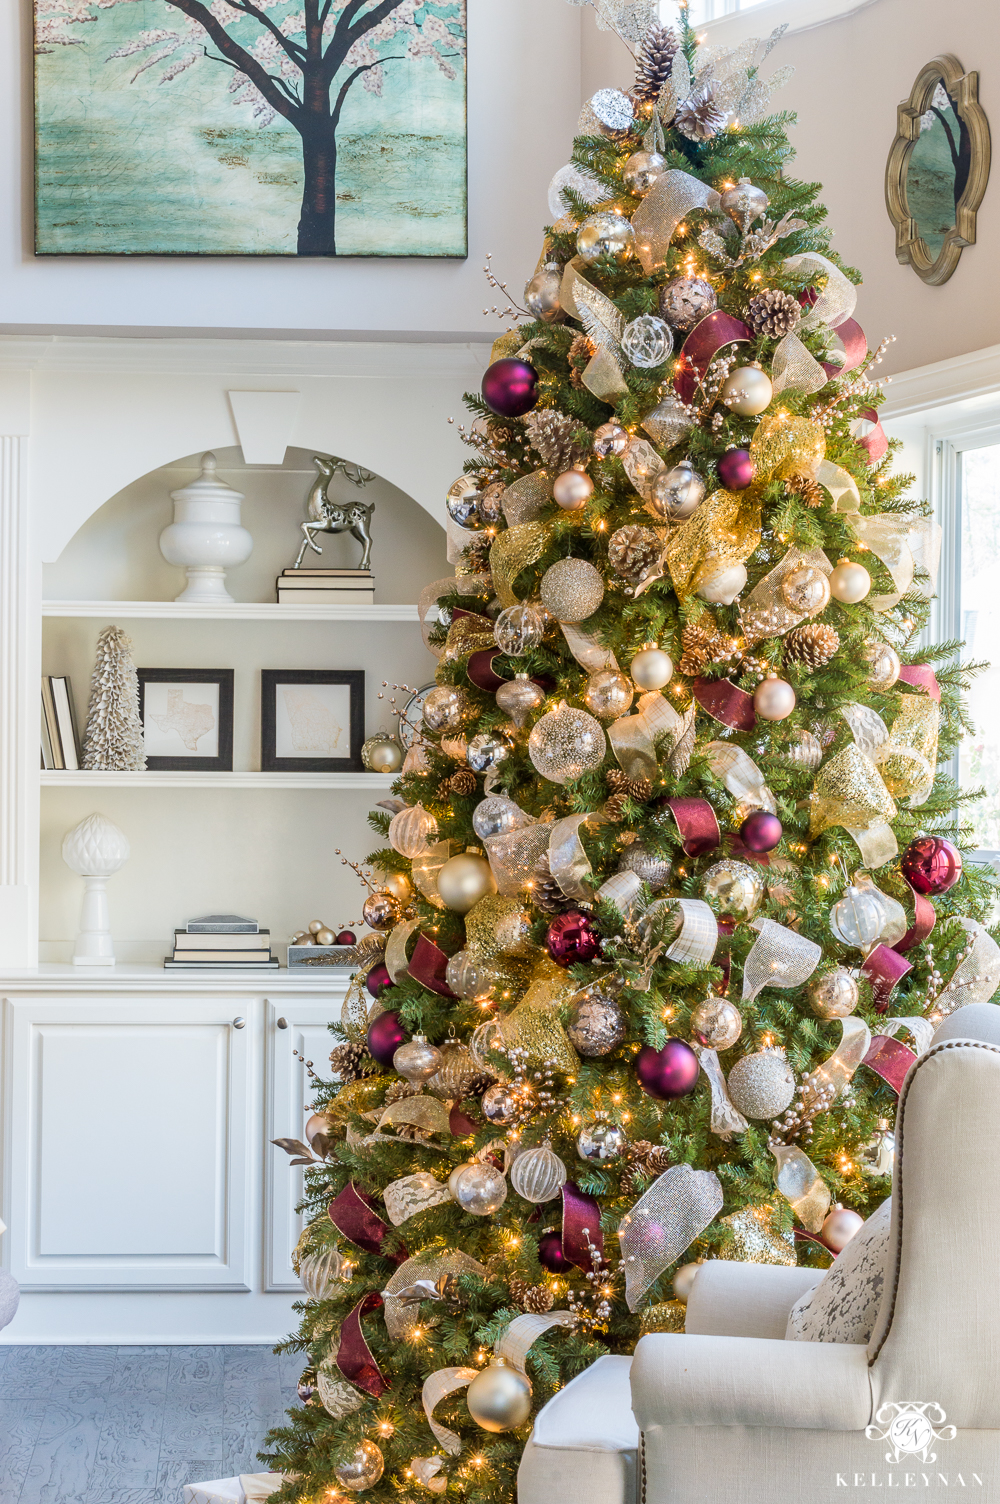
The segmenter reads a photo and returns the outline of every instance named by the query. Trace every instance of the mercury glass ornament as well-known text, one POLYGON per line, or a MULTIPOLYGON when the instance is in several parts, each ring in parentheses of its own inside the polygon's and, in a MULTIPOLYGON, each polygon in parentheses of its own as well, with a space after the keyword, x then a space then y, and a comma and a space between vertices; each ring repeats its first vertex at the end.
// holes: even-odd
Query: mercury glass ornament
POLYGON ((901 663, 898 653, 887 643, 873 642, 866 645, 864 655, 869 664, 868 684, 873 690, 884 691, 892 687, 898 680, 901 668, 901 663))
POLYGON ((468 765, 474 772, 485 773, 501 765, 510 753, 510 744, 503 736, 494 731, 479 733, 471 739, 467 747, 466 758, 468 765))
POLYGON ((589 475, 579 468, 573 468, 558 475, 553 484, 553 498, 562 509, 569 511, 579 510, 584 507, 594 491, 594 484, 589 475))
POLYGON ((480 1073, 480 1068, 469 1046, 454 1038, 448 1038, 441 1047, 442 1062, 438 1070, 428 1081, 428 1087, 433 1095, 444 1101, 458 1101, 465 1095, 469 1085, 480 1073))
POLYGON ((629 260, 634 253, 635 241, 635 232, 629 220, 616 213, 603 211, 589 216, 580 225, 576 238, 577 253, 588 266, 603 256, 607 256, 620 265, 629 260))
POLYGON ((454 485, 446 495, 446 509, 451 520, 461 529, 469 531, 480 531, 484 525, 479 515, 478 506, 480 495, 478 489, 464 489, 458 493, 454 485))
POLYGON ((481 1100, 481 1107, 485 1120, 494 1126, 503 1126, 512 1122, 517 1110, 517 1100, 507 1083, 497 1082, 485 1091, 481 1100))
POLYGON ((628 678, 617 669, 605 668, 593 672, 587 681, 583 696, 586 707, 601 720, 613 720, 625 714, 631 706, 634 696, 634 689, 628 678))
POLYGON ((342 1487, 354 1492, 362 1492, 374 1486, 382 1477, 384 1466, 383 1454, 377 1445, 366 1438, 357 1447, 351 1459, 335 1468, 335 1474, 342 1487))
POLYGON ((659 307, 662 317, 675 329, 685 333, 717 307, 717 297, 714 289, 709 282, 702 278, 693 276, 678 276, 667 282, 659 291, 659 307))
POLYGON ((634 682, 641 691, 646 692, 662 689, 669 681, 673 673, 673 664, 669 655, 654 643, 650 642, 644 645, 631 661, 629 671, 634 682))
POLYGON ((831 592, 834 598, 845 604, 855 604, 864 599, 871 591, 871 576, 865 567, 846 558, 842 558, 832 572, 829 578, 831 592))
POLYGON ((722 193, 718 206, 740 227, 764 216, 770 200, 764 191, 757 187, 746 177, 741 177, 735 186, 729 188, 722 193))
POLYGON ((561 704, 540 718, 531 730, 528 743, 529 757, 536 771, 551 782, 562 784, 577 779, 601 766, 607 751, 606 737, 600 722, 586 712, 561 704))
POLYGON ((437 880, 437 889, 446 907, 456 913, 465 914, 475 906, 485 895, 497 892, 497 884, 488 861, 481 855, 471 852, 462 852, 450 858, 440 869, 437 880))
POLYGON ((475 808, 472 818, 473 827, 477 836, 482 840, 522 828, 531 823, 531 819, 520 808, 515 801, 506 796, 493 794, 482 800, 475 808))
POLYGON ((423 704, 422 712, 425 725, 433 732, 457 729, 462 723, 469 711, 469 703, 468 698, 462 689, 453 685, 438 685, 427 694, 423 704))
POLYGON ((710 995, 693 1009, 690 1020, 692 1036, 699 1045, 719 1051, 728 1049, 737 1042, 741 1035, 743 1023, 739 1010, 725 998, 710 995))
POLYGON ((517 1370, 496 1358, 471 1381, 466 1394, 466 1402, 471 1417, 483 1429, 496 1434, 517 1428, 525 1423, 531 1415, 532 1391, 529 1380, 517 1370))
POLYGON ((543 615, 534 607, 527 604, 519 604, 501 611, 494 624, 494 638, 500 651, 509 656, 516 657, 524 656, 540 645, 544 635, 545 625, 543 615))
POLYGON ((476 1216, 488 1216, 496 1212, 507 1198, 507 1184, 504 1175, 491 1164, 476 1162, 463 1167, 456 1177, 452 1193, 459 1206, 464 1210, 476 1216))
POLYGON ((557 264, 549 263, 539 270, 527 283, 524 290, 524 303, 528 311, 534 318, 549 322, 555 321, 561 311, 559 296, 561 284, 561 274, 557 264))
POLYGON ((597 1164, 612 1162, 618 1159, 624 1151, 628 1142, 626 1133, 619 1125, 608 1122, 600 1113, 591 1122, 584 1124, 577 1137, 577 1151, 581 1159, 588 1163, 597 1164))
POLYGON ((594 432, 592 443, 593 452, 600 458, 606 458, 622 454, 628 446, 631 437, 625 429, 613 421, 609 421, 600 425, 594 432))
POLYGON ((387 891, 377 891, 368 895, 363 905, 362 916, 366 925, 375 931, 382 932, 392 929, 402 919, 402 904, 394 895, 387 891))
POLYGON ((737 368, 726 378, 720 392, 720 400, 737 416, 754 416, 763 412, 772 400, 773 388, 770 379, 763 370, 751 365, 737 368))
POLYGON ((846 888, 841 898, 832 906, 829 916, 830 928, 836 938, 848 946, 865 950, 875 944, 883 927, 884 915, 881 905, 873 890, 858 887, 852 884, 846 888))
POLYGON ((520 728, 524 726, 531 712, 541 706, 545 699, 545 691, 530 679, 526 673, 518 673, 514 679, 499 686, 495 696, 498 707, 508 715, 516 727, 520 728))
POLYGON ((828 577, 824 571, 811 565, 802 565, 785 574, 781 583, 782 598, 790 610, 812 616, 820 613, 830 603, 831 595, 828 577))
POLYGON ((631 871, 655 893, 667 885, 671 871, 671 864, 669 860, 654 853, 641 841, 635 841, 627 845, 619 861, 619 871, 631 871))
POLYGON ((812 1013, 824 1020, 848 1017, 855 1011, 859 997, 858 983, 845 967, 838 967, 824 975, 812 978, 807 985, 806 993, 812 1013))
POLYGON ((393 1057, 392 1065, 394 1070, 411 1084, 420 1085, 438 1072, 443 1060, 441 1051, 429 1043, 425 1035, 417 1034, 397 1049, 393 1057))
POLYGON ((734 1105, 745 1117, 757 1120, 770 1120, 782 1113, 792 1100, 795 1092, 795 1076, 784 1054, 773 1050, 763 1050, 745 1056, 736 1062, 729 1073, 727 1085, 730 1097, 734 1105))
POLYGON ((856 1212, 838 1204, 833 1207, 823 1222, 818 1237, 835 1255, 842 1251, 863 1225, 863 1218, 856 1212))
POLYGON ((581 558, 569 557, 552 564, 542 577, 540 589, 542 603, 558 622, 576 623, 586 619, 598 609, 604 599, 604 584, 601 574, 594 565, 581 558))
POLYGON ((653 369, 663 364, 672 353, 673 339, 669 325, 664 320, 651 315, 641 315, 629 323, 622 333, 621 348, 632 365, 640 369, 653 369))
POLYGON ((492 984, 492 978, 486 967, 468 951, 463 949, 448 959, 445 972, 445 980, 448 987, 458 998, 471 998, 483 996, 488 993, 492 984))
POLYGON ((616 999, 596 992, 576 1000, 572 1005, 567 1034, 575 1049, 583 1058, 600 1058, 610 1053, 623 1042, 627 1032, 626 1019, 616 999))
POLYGON ((680 522, 691 516, 705 496, 705 483, 688 460, 683 460, 672 468, 659 471, 653 483, 650 504, 660 516, 669 521, 680 522))
POLYGON ((881 1119, 876 1134, 863 1145, 857 1156, 862 1175, 873 1176, 891 1175, 894 1167, 895 1147, 895 1139, 887 1119, 881 1119))
POLYGON ((724 858, 710 867, 704 875, 702 882, 702 896, 721 914, 740 919, 750 919, 762 900, 765 890, 765 879, 761 870, 748 864, 724 858))
POLYGON ((760 718, 770 721, 779 721, 785 719, 795 707, 796 697, 793 687, 787 682, 770 673, 757 687, 753 695, 754 710, 760 718))
POLYGON ((640 150, 631 154, 626 160, 622 169, 623 182, 629 192, 639 197, 644 197, 668 170, 666 159, 659 153, 640 150))
POLYGON ((410 860, 424 853, 437 835, 438 827, 436 818, 418 804, 399 811, 390 822, 388 834, 389 843, 396 852, 410 860))
POLYGON ((745 564, 737 563, 723 568, 717 573, 704 580, 698 587, 696 593, 698 597, 710 603, 729 605, 736 599, 746 585, 748 576, 745 564))
POLYGON ((554 1198, 568 1178, 566 1166, 549 1145, 543 1144, 527 1149, 517 1156, 510 1168, 510 1185, 520 1197, 534 1204, 542 1204, 554 1198))

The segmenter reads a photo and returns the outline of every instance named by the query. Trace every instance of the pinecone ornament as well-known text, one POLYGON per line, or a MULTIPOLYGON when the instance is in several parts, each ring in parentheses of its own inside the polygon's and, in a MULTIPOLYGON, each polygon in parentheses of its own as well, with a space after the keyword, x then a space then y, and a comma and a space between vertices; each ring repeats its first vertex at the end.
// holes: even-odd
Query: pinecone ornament
POLYGON ((608 560, 613 569, 625 580, 631 584, 638 584, 659 560, 662 554, 662 544, 656 532, 651 528, 630 523, 616 530, 609 539, 608 560))
POLYGON ((673 125, 687 138, 696 141, 706 141, 712 139, 728 123, 728 113, 716 103, 714 81, 710 81, 694 92, 678 106, 673 125))
POLYGON ((654 25, 645 36, 638 54, 635 83, 632 91, 636 101, 655 100, 670 74, 672 66, 679 44, 677 36, 670 27, 654 25))
POLYGON ((539 861, 532 876, 530 891, 532 902, 542 913, 555 914, 562 912, 567 905, 568 901, 558 882, 551 874, 548 855, 546 852, 539 861))
POLYGON ((554 1294, 546 1285, 533 1286, 521 1278, 514 1276, 509 1279, 509 1288, 512 1299, 527 1313, 540 1314, 548 1312, 554 1304, 554 1294))
POLYGON ((810 668, 820 668, 830 662, 839 647, 839 635, 832 626, 814 622, 809 622, 795 628, 785 637, 785 660, 789 663, 798 663, 810 668))
POLYGON ((678 667, 682 674, 692 677, 698 676, 706 665, 728 662, 740 656, 740 650, 733 640, 711 628, 692 623, 682 629, 681 638, 683 653, 678 667))
POLYGON ((578 390, 583 386, 582 376, 583 370, 596 352, 596 347, 586 334, 580 333, 575 336, 568 350, 567 357, 570 368, 570 375, 571 385, 578 390))
POLYGON ((632 1193, 637 1191, 641 1182, 646 1179, 654 1179, 665 1172, 671 1165, 671 1154, 665 1147, 653 1144, 649 1141, 641 1140, 628 1145, 626 1151, 627 1166, 623 1178, 623 1187, 632 1193))
POLYGON ((779 339, 795 329, 799 324, 802 314, 801 306, 796 298, 778 289, 766 289, 750 299, 745 320, 756 335, 779 339))
POLYGON ((791 493, 799 496, 805 505, 811 509, 815 509, 821 506, 825 498, 824 488, 816 481, 809 477, 794 475, 787 478, 785 482, 787 490, 791 493))
POLYGON ((329 1057, 334 1073, 345 1083, 358 1080, 375 1071, 376 1065, 364 1043, 347 1042, 333 1049, 329 1057))
POLYGON ((422 1087, 403 1080, 398 1080, 390 1084, 385 1093, 383 1105, 387 1106, 394 1102, 406 1099, 419 1093, 422 1087))
POLYGON ((453 796, 460 797, 468 797, 475 793, 477 785, 476 774, 469 768, 461 768, 440 783, 438 787, 438 796, 443 799, 453 796))
POLYGON ((647 777, 631 778, 622 769, 610 769, 606 776, 606 783, 614 794, 620 794, 639 803, 646 802, 653 794, 653 784, 647 777))
POLYGON ((570 469, 584 459, 586 452, 584 447, 573 440, 573 433, 577 425, 572 419, 557 411, 550 409, 532 411, 525 419, 524 426, 532 446, 538 452, 544 464, 559 472, 570 469))
POLYGON ((602 808, 602 812, 607 820, 614 824, 621 823, 624 819, 627 812, 628 798, 627 794, 621 793, 614 793, 605 803, 602 808))

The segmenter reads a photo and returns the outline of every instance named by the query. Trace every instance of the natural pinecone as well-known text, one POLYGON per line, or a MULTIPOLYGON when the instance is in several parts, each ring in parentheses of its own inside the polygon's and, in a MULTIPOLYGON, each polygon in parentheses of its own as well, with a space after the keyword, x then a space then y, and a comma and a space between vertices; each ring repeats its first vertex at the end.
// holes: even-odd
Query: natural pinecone
POLYGON ((645 777, 631 778, 621 769, 610 769, 606 775, 606 783, 614 794, 620 794, 639 803, 645 802, 652 796, 653 786, 651 780, 645 777))
POLYGON ((548 1312, 554 1304, 554 1294, 546 1285, 530 1286, 527 1281, 515 1276, 509 1279, 509 1288, 512 1299, 527 1313, 542 1314, 548 1312))
POLYGON ((699 675, 707 664, 726 662, 739 656, 740 651, 732 640, 710 628, 692 624, 682 628, 681 638, 683 653, 678 667, 682 674, 693 677, 699 675))
POLYGON ((536 907, 544 913, 551 914, 561 913, 567 905, 568 901, 557 881, 551 874, 548 855, 546 852, 540 859, 532 876, 530 892, 532 901, 536 907))
POLYGON ((578 390, 582 388, 582 371, 596 352, 596 346, 585 333, 579 333, 574 338, 569 348, 567 358, 569 363, 571 385, 578 390))
POLYGON ((778 289, 767 289, 750 298, 747 310, 746 321, 757 336, 765 335, 779 340, 798 326, 802 315, 802 308, 795 297, 778 289))
POLYGON ((670 1152, 664 1147, 644 1140, 631 1143, 626 1149, 627 1166, 624 1177, 628 1182, 628 1189, 637 1191, 639 1182, 643 1179, 654 1179, 670 1168, 671 1160, 670 1152))
POLYGON ((798 626, 785 637, 785 660, 790 663, 800 663, 811 668, 819 668, 831 661, 839 646, 839 635, 832 626, 811 622, 798 626))
POLYGON ((689 139, 697 141, 708 141, 727 125, 728 113, 715 103, 715 84, 710 80, 679 105, 673 123, 676 128, 689 139))
POLYGON ((403 1080, 398 1080, 390 1084, 385 1093, 384 1105, 387 1106, 394 1102, 406 1099, 419 1093, 421 1089, 419 1086, 403 1080))
POLYGON ((614 793, 605 803, 602 808, 602 812, 610 823, 621 823, 627 811, 628 796, 624 793, 614 793))
POLYGON ((679 44, 676 35, 670 27, 654 25, 647 34, 638 53, 636 77, 632 95, 638 100, 655 100, 669 75, 679 44))
POLYGON ((477 785, 476 774, 469 768, 461 768, 442 781, 438 788, 438 797, 447 798, 451 796, 467 797, 475 793, 477 785))
POLYGON ((574 420, 557 411, 550 409, 533 410, 525 419, 524 426, 531 444, 546 465, 558 472, 566 471, 582 461, 586 453, 585 448, 573 440, 572 435, 577 425, 574 420))
POLYGON ((608 558, 610 564, 622 578, 631 584, 638 584, 649 570, 661 557, 662 545, 657 533, 651 528, 630 523, 616 530, 609 539, 608 558))
POLYGON ((333 1049, 329 1058, 334 1072, 344 1083, 361 1079, 375 1070, 375 1064, 364 1043, 347 1042, 333 1049))
POLYGON ((812 478, 794 475, 787 478, 785 482, 787 490, 791 493, 798 495, 805 505, 811 509, 815 509, 821 506, 825 499, 825 493, 823 487, 812 478))

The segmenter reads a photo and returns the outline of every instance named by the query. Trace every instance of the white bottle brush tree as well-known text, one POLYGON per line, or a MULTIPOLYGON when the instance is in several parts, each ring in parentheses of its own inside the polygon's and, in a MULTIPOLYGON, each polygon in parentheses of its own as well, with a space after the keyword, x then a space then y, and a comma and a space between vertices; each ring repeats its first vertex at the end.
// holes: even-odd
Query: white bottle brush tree
POLYGON ((146 769, 143 732, 139 708, 139 689, 136 669, 131 656, 132 643, 124 631, 116 626, 108 626, 98 637, 95 666, 93 671, 85 739, 83 767, 90 770, 141 771, 146 769))

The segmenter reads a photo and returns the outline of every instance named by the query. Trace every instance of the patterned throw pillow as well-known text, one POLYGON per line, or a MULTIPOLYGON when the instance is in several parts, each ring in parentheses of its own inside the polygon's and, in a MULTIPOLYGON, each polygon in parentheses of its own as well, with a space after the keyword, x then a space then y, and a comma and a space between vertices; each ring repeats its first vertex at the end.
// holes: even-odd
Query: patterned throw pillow
POLYGON ((884 1288, 888 1250, 891 1201, 888 1197, 867 1220, 838 1256, 821 1281, 803 1294, 791 1309, 785 1333, 786 1340, 859 1344, 867 1344, 873 1330, 884 1288))

